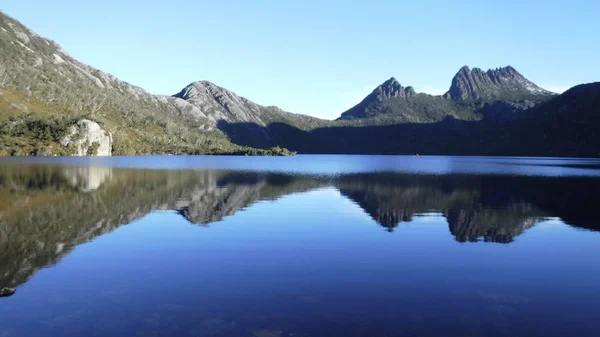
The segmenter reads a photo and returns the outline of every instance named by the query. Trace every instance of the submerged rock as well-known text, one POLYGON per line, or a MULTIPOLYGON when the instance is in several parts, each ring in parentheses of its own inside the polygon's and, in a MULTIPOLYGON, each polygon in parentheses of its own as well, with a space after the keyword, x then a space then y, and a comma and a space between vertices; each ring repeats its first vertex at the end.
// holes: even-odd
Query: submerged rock
POLYGON ((61 144, 66 147, 73 146, 75 151, 72 155, 79 156, 87 156, 91 155, 100 156, 111 156, 112 138, 112 133, 102 129, 99 124, 90 120, 83 119, 71 127, 68 135, 63 138, 61 144))
POLYGON ((16 291, 16 289, 12 288, 5 287, 0 289, 0 297, 8 297, 13 295, 16 291))

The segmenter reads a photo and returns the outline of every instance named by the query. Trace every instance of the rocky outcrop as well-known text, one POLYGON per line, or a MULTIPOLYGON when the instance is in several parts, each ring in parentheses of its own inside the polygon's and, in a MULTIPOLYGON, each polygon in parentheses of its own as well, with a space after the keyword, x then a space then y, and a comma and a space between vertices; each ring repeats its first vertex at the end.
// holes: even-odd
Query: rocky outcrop
POLYGON ((393 77, 379 86, 373 91, 372 95, 376 96, 377 99, 381 100, 384 98, 398 97, 407 98, 411 97, 415 95, 415 90, 411 87, 404 87, 393 77))
POLYGON ((13 295, 16 291, 14 288, 9 288, 5 287, 0 289, 0 297, 8 297, 13 295))
POLYGON ((102 129, 98 123, 84 119, 71 127, 68 135, 63 138, 61 144, 66 147, 73 147, 74 151, 73 155, 78 156, 111 156, 112 140, 112 133, 102 129))
MULTIPOLYGON (((252 122, 261 125, 265 125, 261 118, 261 110, 269 108, 260 106, 249 100, 239 96, 234 93, 207 81, 194 82, 187 86, 180 92, 173 97, 182 99, 197 107, 206 115, 210 115, 216 120, 224 120, 228 122, 252 122)), ((276 110, 276 108, 270 108, 272 110, 276 110)))
POLYGON ((547 98, 555 94, 538 86, 526 78, 512 67, 508 66, 484 71, 479 68, 474 68, 471 70, 468 66, 464 66, 458 72, 452 80, 451 86, 449 90, 443 97, 458 101, 499 100, 539 99, 547 98))

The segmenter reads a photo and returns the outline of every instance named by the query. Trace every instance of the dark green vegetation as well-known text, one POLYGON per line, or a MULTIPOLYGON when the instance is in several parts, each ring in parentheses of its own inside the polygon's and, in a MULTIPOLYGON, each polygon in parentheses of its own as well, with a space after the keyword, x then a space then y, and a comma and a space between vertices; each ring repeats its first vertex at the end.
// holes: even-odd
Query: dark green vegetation
POLYGON ((72 58, 54 42, 40 37, 12 18, 0 13, 0 149, 0 155, 69 155, 74 149, 60 145, 60 137, 70 125, 84 118, 95 122, 112 134, 112 153, 116 155, 171 154, 211 154, 288 155, 296 153, 416 154, 564 156, 600 157, 598 132, 595 127, 599 119, 598 84, 578 86, 561 95, 556 95, 537 86, 510 66, 488 70, 461 68, 453 78, 448 92, 440 97, 417 92, 411 87, 404 87, 393 78, 380 85, 360 103, 342 114, 338 120, 331 121, 290 113, 273 106, 261 106, 207 81, 194 82, 173 96, 154 95, 72 58))
MULTIPOLYGON (((517 103, 506 102, 482 103, 481 120, 469 120, 459 119, 454 116, 446 116, 440 121, 423 123, 418 122, 378 125, 363 125, 333 126, 304 131, 282 123, 274 123, 265 128, 255 125, 222 123, 221 128, 231 135, 233 142, 259 147, 276 143, 302 153, 385 154, 418 154, 535 156, 600 157, 600 133, 597 126, 600 121, 600 83, 592 83, 575 87, 561 95, 555 96, 544 102, 525 109, 520 109, 517 103), (266 133, 272 136, 272 141, 267 141, 251 135, 266 133), (245 130, 254 130, 251 134, 245 130)), ((381 118, 381 114, 374 118, 381 118)))
POLYGON ((77 122, 77 119, 68 117, 46 118, 29 114, 27 114, 19 118, 11 117, 9 120, 0 122, 0 155, 4 156, 25 155, 71 155, 74 149, 60 145, 60 141, 67 135, 69 128, 77 122))
POLYGON ((76 246, 82 244, 142 217, 154 210, 175 210, 191 223, 204 226, 218 221, 260 200, 273 200, 285 195, 331 186, 353 201, 387 231, 391 232, 420 213, 435 211, 441 213, 447 220, 450 232, 460 242, 480 241, 507 243, 546 217, 555 216, 574 226, 596 230, 600 230, 596 220, 597 195, 589 192, 600 188, 597 179, 457 175, 441 176, 383 173, 346 174, 330 177, 216 170, 209 171, 145 170, 92 167, 24 165, 7 164, 0 167, 0 287, 16 287, 23 283, 39 269, 56 263, 76 246))
POLYGON ((462 102, 458 104, 451 99, 420 93, 416 93, 412 87, 403 87, 394 77, 379 86, 360 103, 343 113, 337 121, 350 120, 357 125, 384 125, 404 123, 430 123, 442 120, 447 116, 453 116, 460 119, 471 120, 479 119, 473 104, 462 102))

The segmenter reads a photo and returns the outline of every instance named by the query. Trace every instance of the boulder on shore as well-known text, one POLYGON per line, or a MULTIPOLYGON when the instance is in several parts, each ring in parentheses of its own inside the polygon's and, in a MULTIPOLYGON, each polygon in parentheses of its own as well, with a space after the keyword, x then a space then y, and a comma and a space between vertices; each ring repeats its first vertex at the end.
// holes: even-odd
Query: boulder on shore
POLYGON ((13 295, 16 291, 16 289, 12 288, 5 287, 0 289, 0 297, 8 297, 13 295))
POLYGON ((85 119, 83 119, 69 129, 69 134, 62 139, 61 144, 66 147, 73 146, 75 150, 73 155, 78 156, 111 156, 112 140, 112 134, 109 132, 101 128, 99 124, 93 121, 85 119))

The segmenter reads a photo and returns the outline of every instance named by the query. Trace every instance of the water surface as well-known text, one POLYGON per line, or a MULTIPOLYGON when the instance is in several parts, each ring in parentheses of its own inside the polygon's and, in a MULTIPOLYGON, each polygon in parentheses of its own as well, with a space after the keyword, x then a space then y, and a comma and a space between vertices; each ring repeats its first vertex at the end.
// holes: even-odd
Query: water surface
POLYGON ((157 157, 87 158, 0 158, 0 287, 17 287, 15 295, 0 299, 0 336, 387 336, 599 336, 600 330, 600 223, 596 214, 600 203, 600 161, 591 159, 365 156, 300 156, 285 158, 167 156, 157 157))

